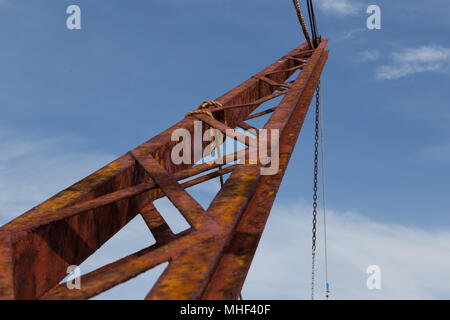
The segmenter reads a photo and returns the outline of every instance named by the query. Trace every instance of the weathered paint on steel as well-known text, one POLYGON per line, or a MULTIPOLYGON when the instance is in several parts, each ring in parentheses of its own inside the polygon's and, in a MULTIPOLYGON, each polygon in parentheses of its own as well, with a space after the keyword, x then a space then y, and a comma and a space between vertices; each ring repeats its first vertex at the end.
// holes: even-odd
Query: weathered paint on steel
MULTIPOLYGON (((234 238, 222 258, 201 299, 236 299, 240 292, 257 247, 263 231, 274 200, 296 142, 311 101, 318 83, 323 68, 329 52, 323 50, 327 42, 323 42, 311 59, 315 65, 310 74, 305 74, 306 79, 299 78, 297 84, 302 84, 303 79, 307 85, 298 88, 304 88, 296 98, 292 96, 298 102, 294 104, 286 98, 287 101, 282 101, 280 106, 291 107, 295 108, 291 117, 287 118, 285 129, 280 140, 280 165, 278 173, 274 176, 262 176, 255 193, 240 222, 234 234, 234 238)), ((272 117, 277 120, 283 117, 272 117)))
POLYGON ((265 128, 277 128, 282 131, 281 164, 279 174, 273 178, 259 176, 260 166, 246 164, 230 166, 219 171, 232 174, 205 212, 200 206, 183 189, 221 175, 218 171, 179 184, 178 181, 218 167, 213 163, 192 167, 188 165, 174 165, 170 160, 170 153, 176 143, 170 140, 173 130, 183 128, 193 132, 194 118, 185 119, 66 190, 14 220, 0 229, 0 299, 86 299, 132 278, 168 260, 169 265, 146 299, 183 299, 236 298, 243 283, 286 166, 296 140, 315 86, 326 56, 324 40, 317 50, 309 51, 304 44, 217 100, 224 105, 224 110, 213 110, 216 121, 203 120, 203 131, 215 126, 222 130, 238 127, 262 103, 280 95, 286 96, 275 110, 265 128), (81 263, 140 212, 157 238, 156 244, 83 276, 81 290, 69 290, 59 282, 65 277, 67 265, 81 263), (175 235, 154 208, 151 202, 163 196, 169 196, 194 227, 175 235), (297 69, 303 69, 295 82, 284 83, 297 69), (281 86, 287 90, 274 93, 281 86))

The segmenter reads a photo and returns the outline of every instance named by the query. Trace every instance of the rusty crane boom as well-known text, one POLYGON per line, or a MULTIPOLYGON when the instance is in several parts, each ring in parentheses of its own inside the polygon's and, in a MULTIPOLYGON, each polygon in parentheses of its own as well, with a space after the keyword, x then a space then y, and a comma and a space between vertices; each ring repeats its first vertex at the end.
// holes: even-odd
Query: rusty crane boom
POLYGON ((129 280, 167 261, 167 266, 145 299, 236 299, 239 295, 294 148, 328 56, 327 39, 318 38, 314 18, 312 24, 312 40, 308 35, 297 1, 293 0, 307 41, 243 83, 206 106, 202 112, 195 112, 165 131, 0 228, 0 299, 88 299, 129 280), (256 129, 245 121, 271 114, 263 129, 279 131, 279 166, 274 175, 262 175, 260 169, 265 165, 244 160, 236 153, 223 155, 224 163, 210 161, 195 165, 175 164, 171 159, 171 151, 178 144, 170 138, 175 129, 184 129, 193 133, 195 121, 201 121, 202 134, 211 129, 218 130, 229 138, 239 140, 249 148, 251 137, 238 131, 238 127, 245 130, 256 129), (82 288, 70 291, 62 281, 66 276, 68 266, 79 265, 95 252, 137 215, 141 215, 155 239, 156 243, 82 276, 82 288), (206 210, 188 193, 186 189, 226 174, 230 174, 206 210), (166 196, 190 224, 188 229, 175 234, 154 205, 154 201, 166 196), (259 110, 264 103, 278 97, 283 97, 278 106, 263 110, 259 110), (293 80, 289 80, 298 71, 298 76, 293 80))

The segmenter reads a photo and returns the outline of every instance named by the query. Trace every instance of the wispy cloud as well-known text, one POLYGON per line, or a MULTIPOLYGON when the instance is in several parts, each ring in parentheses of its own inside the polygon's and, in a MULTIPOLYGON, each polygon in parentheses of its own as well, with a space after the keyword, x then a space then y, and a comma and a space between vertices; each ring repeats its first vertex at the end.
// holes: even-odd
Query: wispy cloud
POLYGON ((332 39, 330 43, 337 43, 349 40, 354 38, 356 34, 360 33, 366 29, 360 28, 356 28, 358 29, 353 29, 345 32, 344 34, 338 35, 332 39))
MULTIPOLYGON (((426 230, 394 224, 384 224, 368 219, 357 213, 343 213, 330 210, 328 214, 328 233, 329 275, 333 299, 449 299, 450 293, 450 230, 426 230), (367 275, 366 270, 369 265, 378 265, 381 269, 381 290, 368 290, 366 286, 367 275)), ((310 299, 311 265, 311 207, 300 201, 286 205, 280 204, 275 205, 243 288, 244 299, 310 299)), ((82 265, 84 272, 137 250, 152 241, 146 226, 139 217, 114 237, 102 248, 82 265)), ((316 270, 316 298, 324 298, 324 277, 322 219, 319 217, 318 252, 316 270)), ((136 291, 143 297, 149 285, 142 287, 137 284, 130 284, 129 290, 116 290, 98 297, 114 299, 127 298, 127 295, 138 298, 136 291)), ((158 209, 166 217, 181 215, 173 206, 163 205, 158 209)), ((169 222, 172 228, 176 229, 178 223, 169 222)))
POLYGON ((364 61, 374 61, 378 60, 381 56, 381 54, 379 51, 375 50, 364 50, 359 53, 360 58, 364 61))
POLYGON ((115 156, 99 152, 76 151, 76 146, 80 146, 80 139, 70 136, 50 137, 38 138, 32 135, 19 132, 0 132, 0 226, 50 197, 113 160, 115 156))
MULTIPOLYGON (((447 272, 450 268, 450 230, 427 230, 394 224, 380 223, 356 213, 343 213, 330 210, 328 214, 328 234, 329 276, 333 299, 448 299, 450 295, 450 276, 447 272), (369 265, 378 265, 381 269, 381 290, 368 290, 366 286, 367 275, 366 270, 369 265)), ((310 299, 311 265, 311 207, 300 201, 286 205, 280 204, 275 205, 243 288, 244 299, 310 299)), ((110 240, 106 248, 84 264, 90 269, 94 265, 98 267, 103 263, 119 258, 114 247, 130 249, 137 246, 136 239, 140 237, 145 244, 149 243, 148 229, 144 223, 136 223, 126 232, 122 232, 110 240)), ((319 217, 318 250, 316 270, 316 299, 324 298, 324 277, 322 219, 319 217)), ((117 290, 99 298, 127 298, 128 290, 117 290)), ((167 217, 181 214, 171 206, 162 205, 159 211, 167 217)), ((146 292, 136 284, 134 288, 141 292, 146 292)), ((132 251, 121 250, 122 255, 128 254, 132 251)), ((172 228, 178 223, 171 224, 172 228)))
MULTIPOLYGON (((331 210, 328 217, 329 259, 332 299, 429 299, 450 297, 450 230, 428 230, 393 224, 384 224, 365 218, 361 214, 336 212, 331 210), (366 287, 366 267, 374 264, 380 266, 382 273, 382 290, 369 291, 366 287)), ((0 150, 16 150, 8 157, 4 151, 0 163, 0 224, 4 223, 112 160, 116 156, 93 152, 79 152, 72 149, 74 138, 54 139, 22 138, 14 139, 23 148, 11 147, 11 140, 0 139, 0 150)), ((243 294, 246 299, 308 299, 310 286, 311 230, 311 207, 301 202, 275 205, 245 284, 243 294)), ((82 265, 83 273, 128 254, 148 245, 154 241, 145 225, 138 216, 134 221, 115 236, 102 248, 82 265)), ((121 287, 103 294, 98 298, 142 298, 165 266, 161 268, 121 287)), ((323 296, 324 272, 321 229, 319 227, 317 267, 317 297, 323 296)), ((174 230, 184 227, 178 219, 173 221, 169 218, 181 215, 175 208, 162 203, 158 207, 174 230)), ((211 190, 197 190, 204 194, 211 190)), ((196 199, 202 195, 196 194, 196 199)))
POLYGON ((436 164, 436 163, 448 165, 450 158, 450 142, 445 142, 441 144, 434 145, 424 148, 418 152, 413 155, 413 158, 421 162, 430 163, 436 164))
MULTIPOLYGON (((450 276, 448 272, 450 265, 450 230, 427 230, 394 224, 384 224, 365 218, 361 214, 336 212, 330 211, 328 215, 328 235, 329 275, 333 299, 448 299, 450 295, 450 276), (378 265, 381 269, 381 290, 368 290, 366 286, 367 275, 366 270, 369 265, 378 265)), ((300 201, 287 206, 277 205, 273 210, 245 284, 243 294, 247 299, 306 299, 310 298, 311 272, 311 208, 300 201)), ((318 235, 318 249, 316 283, 316 298, 324 298, 324 267, 322 234, 318 235)))
POLYGON ((318 0, 317 3, 319 8, 325 12, 331 14, 336 14, 340 16, 354 15, 358 13, 362 6, 354 0, 318 0))
POLYGON ((446 48, 441 46, 433 45, 431 46, 423 46, 416 48, 407 48, 401 51, 392 54, 392 62, 389 64, 380 66, 376 73, 376 78, 382 80, 388 80, 400 78, 419 73, 434 72, 446 73, 450 71, 450 48, 446 48))

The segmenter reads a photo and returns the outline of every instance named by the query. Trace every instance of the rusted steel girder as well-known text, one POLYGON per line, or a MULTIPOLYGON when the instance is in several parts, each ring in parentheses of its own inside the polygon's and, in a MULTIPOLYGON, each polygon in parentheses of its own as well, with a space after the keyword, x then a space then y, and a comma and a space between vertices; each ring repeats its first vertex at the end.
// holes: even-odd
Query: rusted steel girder
MULTIPOLYGON (((216 100, 224 106, 209 109, 214 115, 215 120, 201 114, 185 119, 84 179, 0 228, 0 299, 88 299, 165 262, 169 264, 146 298, 151 299, 236 299, 240 292, 297 139, 328 55, 325 38, 316 49, 311 50, 303 44, 239 86, 216 100), (264 128, 280 130, 280 164, 278 172, 271 176, 260 175, 261 164, 244 163, 232 165, 195 177, 220 166, 214 162, 193 166, 184 164, 176 165, 171 161, 171 151, 175 144, 171 139, 172 131, 181 128, 194 132, 194 120, 202 120, 202 131, 213 127, 230 134, 226 129, 240 127, 245 129, 254 128, 243 121, 273 112, 264 128), (69 291, 64 284, 58 284, 65 277, 68 265, 79 265, 138 214, 141 214, 156 240, 153 245, 82 276, 82 289, 69 291), (231 174, 208 208, 204 210, 184 189, 227 173, 231 174), (153 201, 165 196, 174 204, 190 225, 188 229, 175 235, 154 206, 153 201), (252 114, 261 104, 279 96, 285 96, 278 107, 252 114), (296 70, 302 70, 295 81, 286 82, 296 70), (177 181, 193 178, 181 184, 177 181)), ((237 132, 231 132, 232 138, 243 139, 237 132)))

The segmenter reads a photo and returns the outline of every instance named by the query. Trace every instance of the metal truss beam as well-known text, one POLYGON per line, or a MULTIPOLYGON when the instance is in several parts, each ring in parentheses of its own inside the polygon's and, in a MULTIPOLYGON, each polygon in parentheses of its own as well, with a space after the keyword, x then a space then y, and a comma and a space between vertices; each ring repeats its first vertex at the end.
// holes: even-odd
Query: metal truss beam
MULTIPOLYGON (((244 282, 273 203, 289 161, 328 55, 325 38, 315 50, 309 50, 307 44, 303 44, 239 86, 217 99, 224 107, 210 108, 215 120, 203 115, 197 115, 183 120, 77 183, 0 228, 0 299, 88 299, 165 262, 170 263, 145 299, 237 299, 244 282), (193 166, 184 164, 175 165, 169 156, 176 143, 170 140, 173 130, 184 128, 193 133, 195 120, 202 120, 202 131, 215 128, 249 146, 250 138, 232 129, 236 128, 253 129, 246 121, 266 114, 272 114, 264 129, 278 129, 280 133, 280 165, 276 175, 266 176, 260 174, 261 165, 243 162, 221 166, 213 162, 193 166), (82 289, 69 291, 61 282, 69 265, 79 265, 97 250, 138 214, 141 214, 156 240, 155 244, 82 276, 82 289), (231 174, 208 208, 204 210, 185 189, 227 173, 231 174), (190 224, 190 228, 178 234, 174 233, 152 203, 162 197, 168 197, 190 224), (261 104, 279 96, 284 96, 278 106, 261 112, 253 113, 261 104), (301 70, 295 81, 287 81, 297 70, 301 70)), ((248 150, 223 158, 231 162, 247 154, 248 150)))

